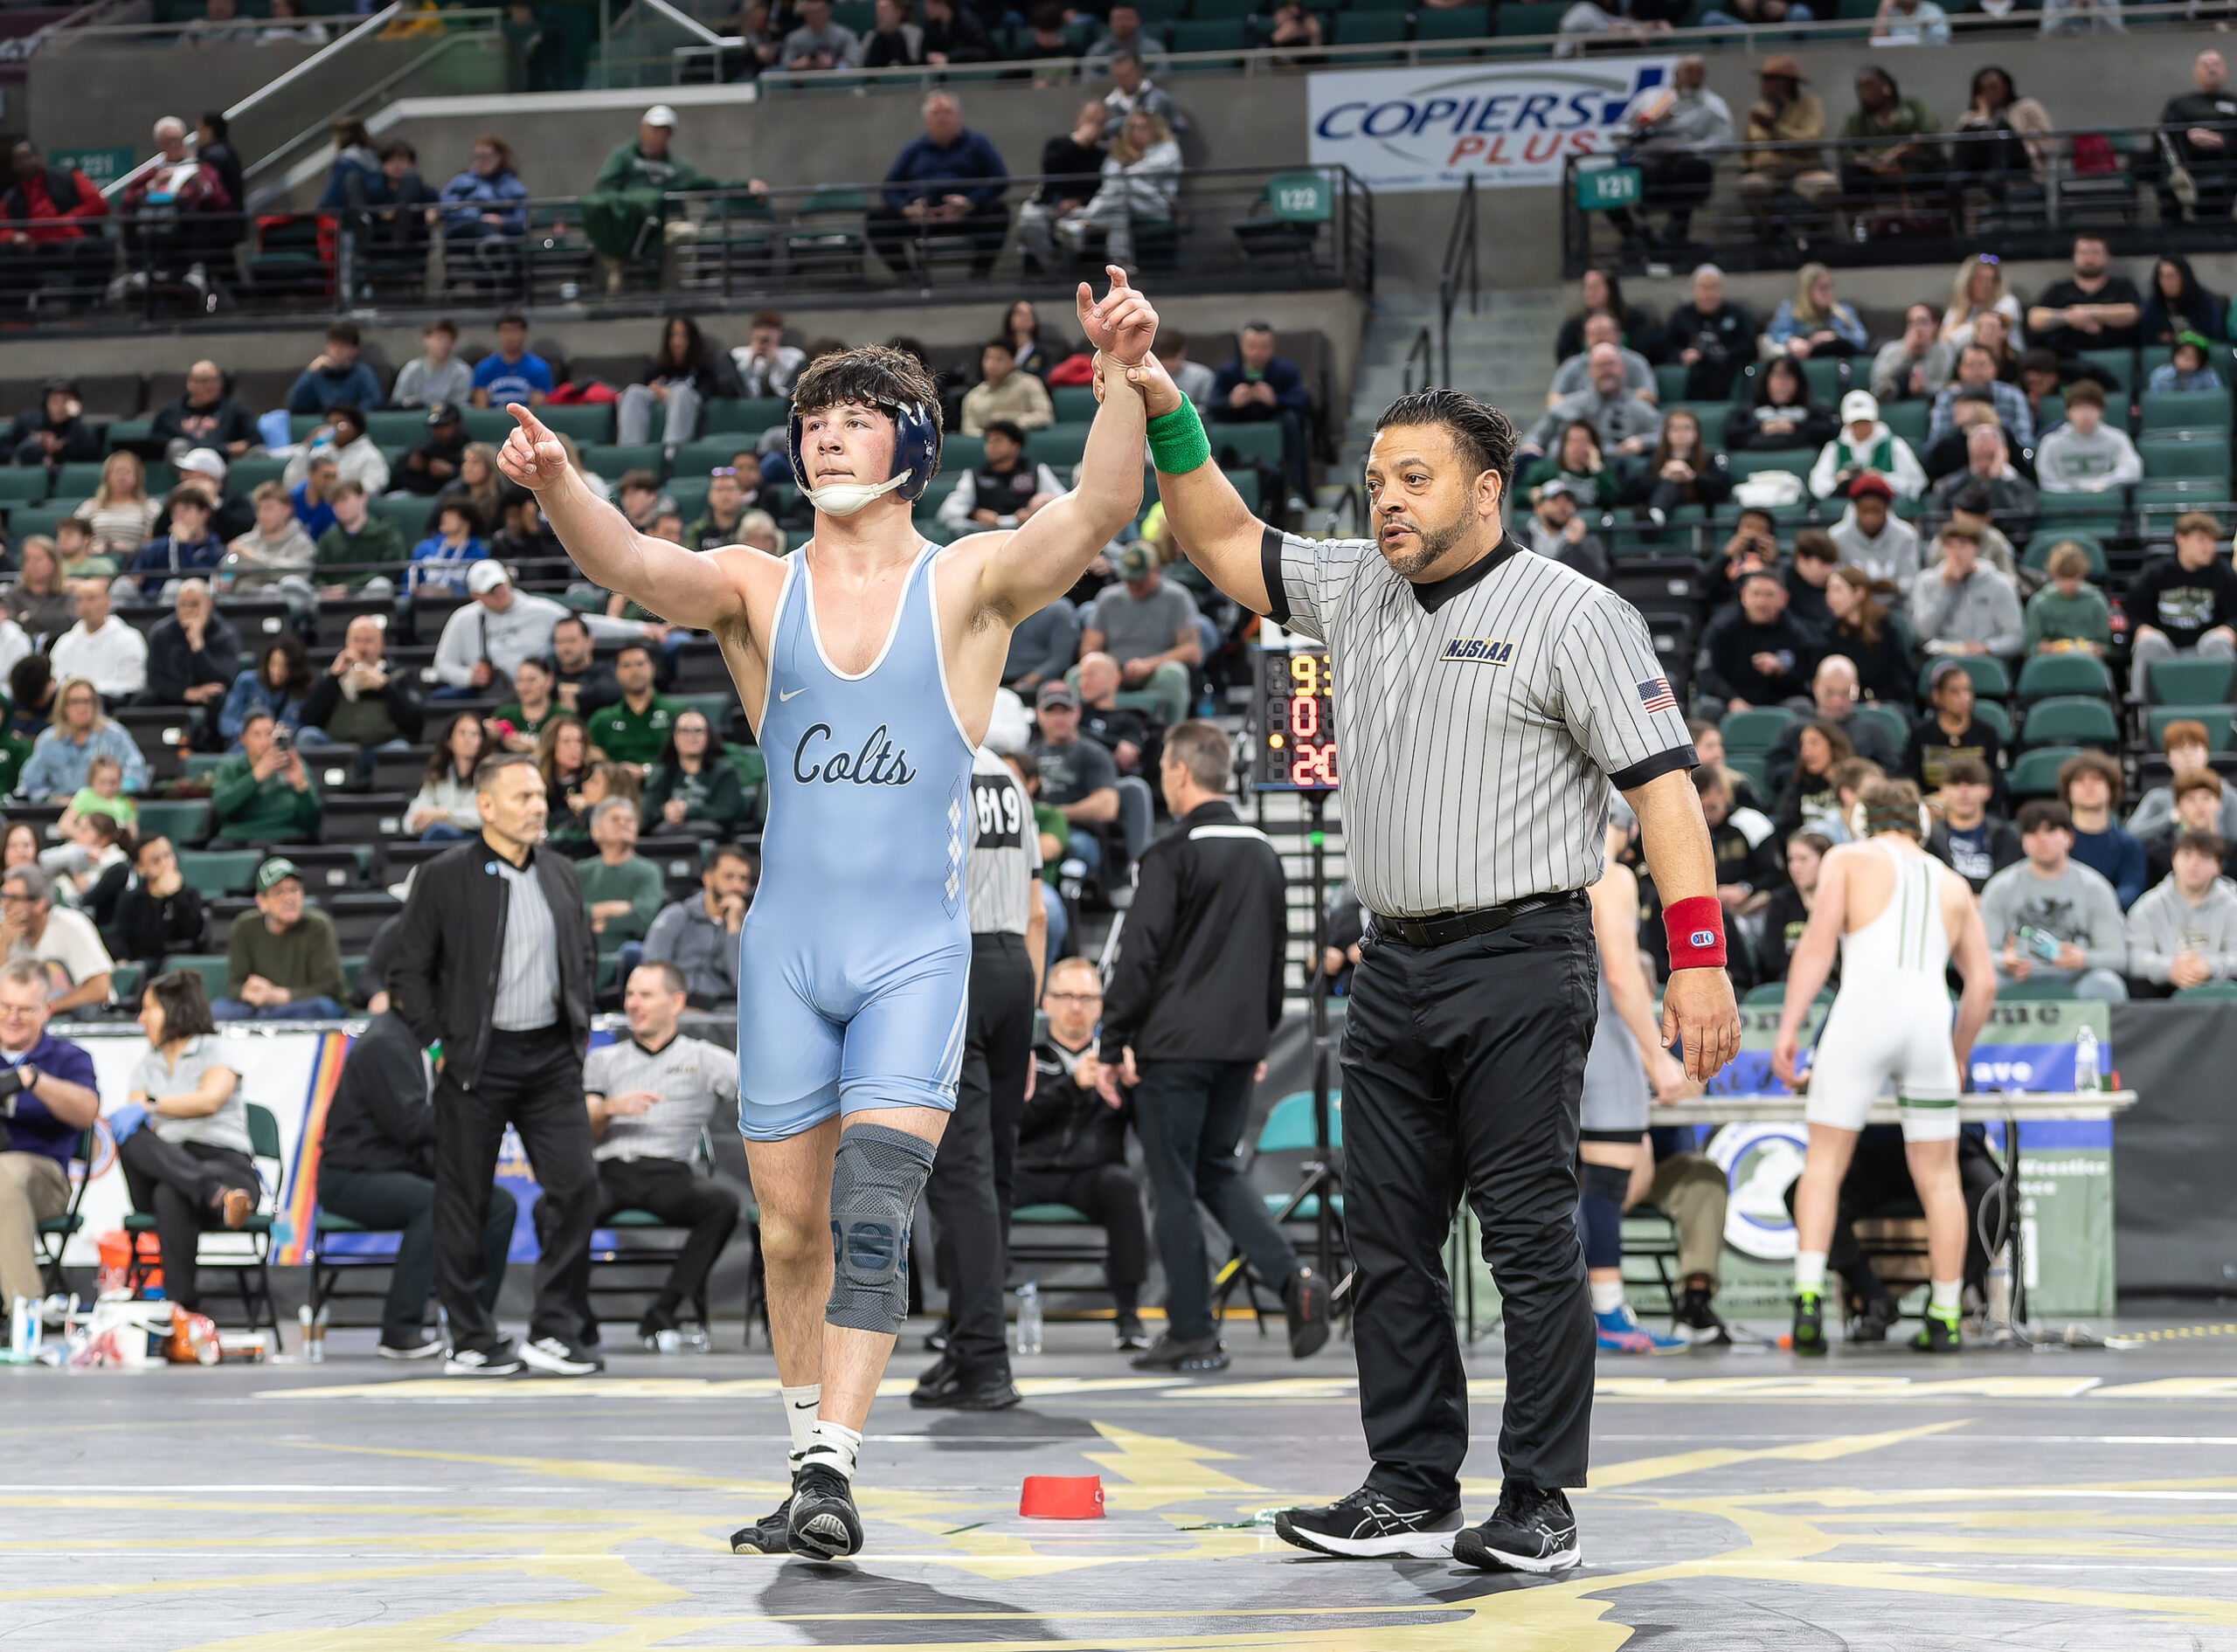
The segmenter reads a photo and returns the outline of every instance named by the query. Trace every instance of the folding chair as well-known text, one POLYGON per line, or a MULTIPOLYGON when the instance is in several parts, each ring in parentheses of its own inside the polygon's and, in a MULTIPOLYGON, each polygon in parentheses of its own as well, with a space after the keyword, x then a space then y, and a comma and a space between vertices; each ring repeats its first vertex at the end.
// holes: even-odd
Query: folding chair
POLYGON ((67 1243, 84 1227, 81 1207, 91 1174, 95 1131, 90 1128, 80 1132, 66 1175, 71 1182, 68 1201, 63 1215, 38 1220, 34 1234, 41 1268, 44 1290, 49 1295, 66 1293, 67 1284, 63 1270, 63 1255, 67 1243))
MULTIPOLYGON (((222 1229, 205 1230, 203 1239, 216 1235, 246 1240, 247 1253, 227 1251, 207 1256, 197 1252, 197 1267, 216 1268, 232 1273, 249 1331, 269 1325, 277 1348, 283 1345, 280 1321, 269 1280, 270 1243, 287 1168, 275 1116, 259 1103, 246 1104, 252 1159, 260 1163, 258 1207, 248 1217, 237 1235, 222 1229), (261 1162, 269 1160, 274 1169, 267 1179, 261 1168, 261 1162)), ((151 1268, 139 1255, 137 1234, 156 1231, 153 1214, 134 1211, 124 1217, 123 1228, 133 1238, 134 1254, 127 1271, 126 1288, 137 1294, 151 1268)))

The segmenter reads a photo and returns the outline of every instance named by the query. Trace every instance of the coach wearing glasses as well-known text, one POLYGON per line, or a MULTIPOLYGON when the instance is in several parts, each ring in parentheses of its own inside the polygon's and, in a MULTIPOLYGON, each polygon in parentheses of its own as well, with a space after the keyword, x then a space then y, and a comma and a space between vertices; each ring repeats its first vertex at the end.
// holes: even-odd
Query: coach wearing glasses
POLYGON ((1584 1484, 1596 1346, 1576 1215, 1581 1086, 1596 1020, 1596 964, 1585 890, 1601 874, 1611 784, 1636 811, 1671 936, 1663 1036, 1681 1040, 1693 1077, 1714 1075, 1739 1045, 1709 838, 1690 778, 1693 746, 1638 612, 1613 592, 1516 543, 1505 523, 1517 436, 1505 414, 1460 392, 1430 388, 1400 399, 1379 420, 1365 475, 1375 539, 1318 541, 1286 536, 1256 521, 1210 459, 1202 426, 1153 356, 1125 377, 1147 399, 1149 447, 1174 540, 1228 596, 1332 649, 1347 859, 1368 923, 1352 988, 1342 1056, 1346 1179, 1362 1420, 1375 1464, 1363 1488, 1331 1506, 1283 1510, 1277 1531, 1295 1545, 1334 1555, 1449 1555, 1484 1569, 1553 1573, 1578 1563, 1577 1526, 1562 1489, 1584 1484), (1507 1346, 1500 1504, 1489 1520, 1465 1527, 1458 1476, 1468 1446, 1466 1391, 1441 1253, 1463 1194, 1478 1215, 1503 1297, 1507 1346))

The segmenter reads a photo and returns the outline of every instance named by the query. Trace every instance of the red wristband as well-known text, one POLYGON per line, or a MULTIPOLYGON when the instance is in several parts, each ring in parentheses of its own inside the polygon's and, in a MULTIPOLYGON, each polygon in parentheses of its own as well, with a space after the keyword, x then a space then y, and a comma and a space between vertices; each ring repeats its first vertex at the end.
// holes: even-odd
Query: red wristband
POLYGON ((1666 908, 1663 913, 1671 970, 1723 966, 1727 964, 1726 942, 1721 904, 1715 896, 1696 896, 1680 900, 1666 908))

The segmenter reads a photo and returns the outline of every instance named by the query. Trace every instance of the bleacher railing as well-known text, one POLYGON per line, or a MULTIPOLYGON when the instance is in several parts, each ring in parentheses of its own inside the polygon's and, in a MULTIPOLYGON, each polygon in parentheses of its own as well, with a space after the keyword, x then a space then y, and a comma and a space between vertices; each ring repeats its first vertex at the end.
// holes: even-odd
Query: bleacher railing
MULTIPOLYGON (((2005 259, 2066 258, 2075 232, 2099 233, 2117 254, 2227 248, 2233 238, 2231 174, 2201 174, 2184 159, 2179 130, 2153 124, 2020 133, 2007 128, 1795 142, 1742 142, 1687 151, 1710 162, 1715 173, 1708 199, 1694 208, 1685 246, 1626 239, 1621 215, 1599 202, 1624 204, 1634 217, 1658 219, 1671 204, 1654 196, 1652 156, 1623 151, 1566 159, 1562 203, 1564 275, 1573 278, 1600 262, 1680 268, 1710 258, 1727 269, 1790 269, 1807 260, 1842 266, 1953 262, 1988 247, 2005 259), (1897 144, 1914 151, 1893 173, 1873 173, 1865 164, 1897 144), (1645 162, 1645 176, 1610 189, 1604 175, 1645 162)), ((2211 126, 2237 142, 2237 123, 2211 126)))
MULTIPOLYGON (((507 207, 509 224, 488 226, 467 207, 336 212, 186 213, 136 206, 99 219, 9 221, 0 232, 25 232, 38 245, 0 267, 0 321, 12 312, 48 322, 69 317, 85 327, 174 325, 199 318, 462 306, 627 310, 682 299, 709 308, 836 293, 931 294, 983 288, 987 277, 959 226, 875 223, 884 185, 875 183, 752 190, 739 187, 668 195, 618 260, 603 259, 585 229, 585 197, 543 197, 507 207)), ((1345 167, 1203 168, 1181 173, 1171 218, 1135 220, 1136 259, 1162 289, 1206 292, 1300 288, 1373 290, 1375 233, 1372 197, 1345 167)), ((1057 242, 1052 266, 1035 277, 1022 271, 1015 225, 1016 210, 1048 180, 1028 174, 1001 186, 1012 224, 989 257, 1006 287, 1068 286, 1075 273, 1100 277, 1100 248, 1057 242)))

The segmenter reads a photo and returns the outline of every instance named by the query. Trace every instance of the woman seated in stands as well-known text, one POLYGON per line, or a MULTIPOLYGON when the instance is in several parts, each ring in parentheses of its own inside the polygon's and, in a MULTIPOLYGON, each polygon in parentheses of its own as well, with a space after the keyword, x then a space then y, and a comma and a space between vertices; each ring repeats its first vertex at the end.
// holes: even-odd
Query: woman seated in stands
POLYGON ((1698 505, 1712 511, 1729 496, 1734 486, 1723 454, 1706 452, 1699 418, 1689 408, 1673 408, 1666 418, 1657 447, 1645 463, 1632 471, 1623 490, 1622 502, 1631 505, 1657 526, 1662 526, 1673 512, 1686 505, 1698 505))
POLYGON ((568 812, 568 795, 579 791, 592 760, 586 729, 580 717, 563 714, 546 722, 537 743, 537 766, 545 785, 549 819, 555 823, 568 812))
POLYGON ((553 695, 555 679, 551 661, 543 656, 531 655, 523 659, 515 671, 513 680, 515 699, 499 707, 492 721, 508 725, 500 734, 505 750, 533 756, 544 728, 561 709, 553 695))
POLYGON ((697 437, 704 404, 712 399, 739 397, 743 391, 727 354, 710 348, 695 321, 678 315, 665 321, 661 348, 648 361, 638 381, 621 391, 617 408, 617 441, 623 446, 642 445, 658 439, 671 450, 697 437), (654 436, 655 414, 660 415, 661 434, 654 436))
MULTIPOLYGON (((1278 0, 1269 17, 1250 19, 1250 45, 1284 52, 1295 52, 1319 48, 1324 41, 1320 19, 1306 9, 1301 0, 1278 0)), ((1436 5, 1438 0, 1425 0, 1426 3, 1436 5)))
POLYGON ((1044 377, 1051 367, 1071 354, 1070 345, 1060 330, 1041 324, 1035 304, 1026 298, 1015 301, 1005 312, 999 335, 1010 340, 1015 354, 1015 370, 1028 372, 1038 377, 1044 377))
POLYGON ((260 1184, 238 1068, 229 1063, 229 1042, 218 1037, 200 975, 183 969, 157 977, 146 986, 138 1019, 150 1047, 131 1074, 128 1104, 108 1117, 133 1208, 156 1218, 166 1297, 190 1313, 198 1310, 197 1238, 204 1229, 240 1229, 255 1208, 260 1184))
POLYGON ((486 133, 474 139, 469 167, 452 178, 441 190, 443 230, 447 239, 454 242, 520 238, 525 232, 526 187, 518 176, 514 153, 503 139, 486 133))
POLYGON ((479 715, 471 711, 456 714, 444 729, 427 763, 421 788, 412 801, 406 827, 424 842, 461 841, 479 834, 481 822, 475 801, 474 771, 482 757, 487 738, 479 715))
POLYGON ((1810 401, 1805 377, 1798 363, 1786 356, 1773 358, 1758 371, 1751 401, 1735 407, 1727 422, 1726 446, 1728 452, 1807 449, 1814 453, 1833 437, 1839 425, 1832 410, 1810 401))
POLYGON ((1532 462, 1522 473, 1520 487, 1525 498, 1534 504, 1538 487, 1557 477, 1569 484, 1582 509, 1605 509, 1617 503, 1621 494, 1619 476, 1604 460, 1596 429, 1588 421, 1579 419, 1564 427, 1557 450, 1532 462))
POLYGON ((93 494, 72 513, 73 518, 85 524, 93 554, 129 559, 151 536, 161 506, 148 496, 142 464, 135 453, 121 451, 109 454, 103 461, 100 479, 93 494))
POLYGON ((1809 263, 1799 268, 1794 294, 1781 303, 1767 328, 1764 340, 1772 349, 1800 359, 1812 356, 1843 356, 1861 353, 1868 347, 1868 333, 1853 308, 1835 297, 1833 273, 1823 264, 1809 263))
POLYGON ((1104 258, 1130 270, 1135 265, 1135 235, 1138 225, 1167 226, 1172 220, 1181 168, 1181 149, 1164 117, 1139 105, 1125 119, 1103 164, 1103 182, 1095 195, 1079 212, 1058 220, 1055 232, 1076 252, 1084 252, 1090 232, 1100 229, 1104 235, 1104 258))
POLYGON ((1788 835, 1807 826, 1846 841, 1847 833, 1825 824, 1837 819, 1839 810, 1836 770, 1854 755, 1846 731, 1832 722, 1818 720, 1807 723, 1798 736, 1797 764, 1774 810, 1774 823, 1788 835))
POLYGON ((471 442, 462 450, 457 476, 441 490, 428 524, 432 531, 439 527, 440 509, 445 501, 461 501, 473 508, 477 523, 487 525, 503 522, 506 508, 517 496, 534 496, 505 482, 499 469, 497 448, 487 442, 471 442))
POLYGON ((1624 302, 1617 273, 1611 267, 1588 267, 1580 280, 1582 308, 1564 321, 1555 337, 1555 356, 1557 366, 1584 349, 1584 328, 1587 318, 1595 314, 1608 314, 1618 322, 1621 347, 1645 354, 1656 337, 1657 330, 1649 314, 1624 302))
POLYGON ((2158 257, 2139 324, 2139 338, 2144 345, 2172 346, 2183 332, 2193 331, 2211 340, 2224 337, 2226 301, 2199 283, 2186 257, 2171 252, 2158 257))
POLYGON ((547 834, 556 841, 581 841, 588 839, 590 819, 599 805, 612 798, 620 798, 634 809, 641 809, 642 782, 634 766, 599 759, 592 762, 577 788, 564 794, 564 812, 554 812, 548 815, 547 834))
MULTIPOLYGON (((1773 892, 1763 912, 1761 938, 1756 949, 1758 977, 1763 982, 1783 981, 1793 949, 1799 941, 1812 912, 1821 861, 1833 845, 1825 834, 1811 830, 1793 833, 1784 843, 1787 881, 1773 892)), ((1828 985, 1838 985, 1838 957, 1833 979, 1828 985)))
POLYGON ((38 829, 27 821, 19 820, 8 825, 4 837, 0 839, 0 873, 13 870, 21 866, 38 866, 42 849, 38 829))
POLYGON ((18 789, 31 800, 66 802, 86 785, 91 762, 103 756, 114 757, 122 767, 124 791, 137 793, 145 789, 146 761, 127 729, 106 717, 95 685, 83 678, 69 678, 59 686, 55 694, 56 718, 38 736, 18 778, 18 789))
POLYGON ((737 771, 724 757, 723 742, 702 711, 688 708, 676 716, 662 754, 646 777, 641 826, 647 834, 682 833, 724 840, 731 839, 749 824, 749 805, 737 771))
POLYGON ((24 537, 20 548, 21 566, 16 580, 0 594, 0 609, 33 640, 61 635, 75 623, 74 609, 52 538, 42 534, 24 537))
POLYGON ((1863 568, 1848 563, 1836 568, 1825 584, 1825 604, 1835 622, 1827 641, 1827 652, 1847 656, 1857 667, 1860 694, 1867 701, 1894 706, 1910 716, 1915 704, 1915 668, 1906 631, 1873 594, 1872 576, 1863 568))
POLYGON ((239 672, 219 711, 218 729, 230 753, 240 750, 240 729, 252 712, 265 712, 292 736, 300 729, 303 706, 312 683, 311 666, 299 639, 285 632, 265 646, 254 670, 239 672))

